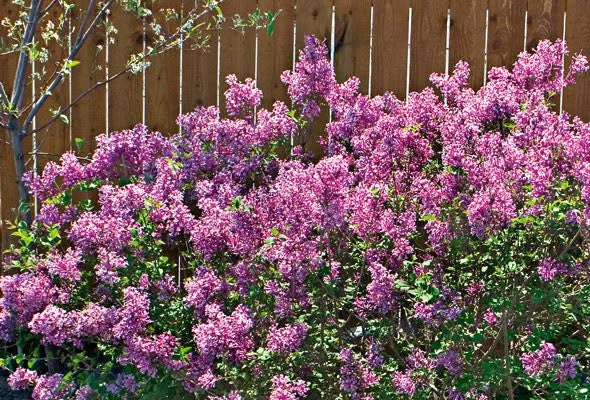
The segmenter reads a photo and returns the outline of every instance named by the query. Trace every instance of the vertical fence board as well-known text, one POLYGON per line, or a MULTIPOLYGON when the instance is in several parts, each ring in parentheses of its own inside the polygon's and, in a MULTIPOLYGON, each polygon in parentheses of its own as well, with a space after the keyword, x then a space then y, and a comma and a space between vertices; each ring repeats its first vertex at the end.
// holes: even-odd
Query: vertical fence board
MULTIPOLYGON (((61 153, 70 149, 69 134, 69 126, 60 119, 57 119, 46 128, 37 132, 37 158, 38 172, 41 172, 48 161, 58 162, 61 153)), ((48 72, 45 79, 37 82, 36 91, 39 98, 44 90, 55 77, 51 75, 60 71, 69 52, 68 31, 67 21, 63 31, 59 31, 59 43, 52 39, 48 44, 44 43, 39 31, 35 39, 49 50, 49 62, 44 64, 36 63, 37 71, 44 67, 48 72)), ((53 117, 55 112, 62 109, 70 103, 69 92, 69 76, 65 76, 59 85, 51 94, 37 115, 37 126, 41 127, 50 121, 53 117)), ((63 11, 61 6, 54 6, 49 12, 49 19, 56 22, 63 11)), ((32 159, 27 165, 28 169, 33 169, 32 159)), ((70 114, 66 112, 66 117, 70 114)))
MULTIPOLYGON (((255 77, 255 70, 256 56, 255 52, 256 40, 256 33, 254 29, 248 28, 243 32, 232 28, 232 20, 236 14, 246 19, 248 15, 256 9, 256 1, 229 0, 223 3, 222 8, 226 20, 223 25, 220 35, 220 103, 226 103, 223 94, 229 86, 225 83, 226 75, 235 74, 239 80, 255 77)), ((226 109, 223 105, 221 113, 226 114, 226 109)))
POLYGON ((295 0, 259 0, 258 7, 263 11, 271 11, 275 12, 281 10, 275 25, 274 33, 270 37, 265 31, 258 31, 258 62, 257 85, 263 92, 263 99, 262 106, 269 109, 275 101, 281 100, 289 104, 286 86, 280 81, 280 76, 283 71, 291 69, 293 64, 293 48, 294 44, 293 35, 293 28, 295 17, 295 0))
MULTIPOLYGON (((81 48, 77 58, 80 63, 72 72, 72 97, 74 101, 88 89, 93 88, 89 94, 79 100, 72 108, 72 117, 70 122, 72 130, 72 147, 81 158, 89 158, 96 145, 96 136, 105 132, 106 126, 106 85, 94 86, 105 80, 105 50, 106 42, 104 25, 100 25, 87 39, 87 44, 81 48), (81 144, 77 144, 77 139, 81 139, 81 144)), ((89 4, 91 0, 83 0, 76 11, 75 27, 79 27, 89 4)), ((73 201, 79 201, 87 199, 97 200, 97 193, 85 193, 74 192, 73 201)), ((98 5, 95 5, 91 16, 95 17, 100 9, 98 5)))
POLYGON ((434 72, 445 73, 445 67, 447 22, 448 0, 413 0, 412 5, 412 21, 411 44, 410 67, 410 92, 415 91, 420 91, 425 87, 430 85, 429 78, 430 74, 434 72))
MULTIPOLYGON (((73 139, 78 138, 82 140, 81 148, 75 150, 82 156, 90 155, 95 146, 95 136, 105 132, 105 118, 106 114, 105 105, 105 85, 97 87, 73 106, 72 113, 72 133, 73 139)), ((101 26, 95 30, 87 40, 87 44, 81 48, 77 58, 80 63, 72 72, 72 97, 75 99, 91 87, 104 80, 105 66, 105 29, 101 26)), ((90 0, 84 0, 77 12, 77 27, 81 22, 90 0)), ((93 16, 100 10, 95 6, 93 16)))
POLYGON ((527 2, 522 0, 489 0, 489 22, 488 47, 487 70, 495 66, 510 66, 516 59, 519 53, 523 51, 524 43, 524 21, 527 2))
POLYGON ((483 0, 450 0, 450 36, 449 55, 450 73, 458 61, 462 60, 468 62, 471 68, 470 81, 470 86, 476 89, 483 85, 484 78, 483 74, 484 68, 486 11, 487 9, 487 2, 483 0))
POLYGON ((409 0, 373 0, 374 16, 372 70, 372 94, 377 95, 390 91, 399 98, 404 98, 406 90, 407 53, 409 0))
MULTIPOLYGON (((324 39, 329 47, 331 38, 332 10, 332 0, 297 0, 296 11, 296 47, 299 52, 304 46, 305 36, 312 34, 319 39, 324 39)), ((311 132, 308 137, 298 138, 295 144, 302 144, 305 150, 313 152, 318 158, 322 153, 322 149, 318 142, 320 137, 324 135, 325 126, 329 119, 329 111, 325 108, 311 126, 311 132)))
MULTIPOLYGON (((184 43, 183 52, 183 110, 180 111, 184 113, 192 111, 198 106, 208 106, 216 104, 217 92, 217 69, 218 33, 217 29, 207 29, 204 33, 206 40, 190 39, 184 43)), ((198 4, 196 0, 184 0, 185 10, 189 10, 198 4)), ((205 20, 206 24, 210 23, 210 20, 205 20)))
MULTIPOLYGON (((131 128, 142 121, 142 73, 136 74, 127 73, 110 82, 108 90, 109 101, 107 113, 109 131, 116 131, 131 128)), ((108 60, 109 76, 113 76, 126 67, 131 54, 138 54, 142 52, 144 36, 140 18, 130 12, 123 10, 119 3, 114 3, 109 21, 118 31, 115 36, 115 43, 109 43, 108 60)))
POLYGON ((371 5, 369 1, 347 0, 335 0, 335 12, 336 14, 334 40, 334 63, 337 80, 341 82, 352 76, 357 76, 361 82, 360 90, 364 93, 368 93, 370 52, 371 18, 371 5))
POLYGON ((566 1, 564 0, 528 0, 527 31, 527 40, 526 49, 530 50, 537 46, 538 42, 543 39, 549 39, 553 41, 563 36, 563 23, 566 1))
MULTIPOLYGON (((176 118, 180 112, 179 107, 180 63, 180 48, 172 48, 151 58, 151 67, 146 71, 146 124, 149 128, 169 135, 177 132, 176 118)), ((156 1, 152 0, 152 11, 156 19, 161 25, 164 32, 169 35, 173 34, 178 28, 180 24, 180 9, 177 17, 166 21, 162 9, 179 8, 179 2, 175 0, 162 0, 156 1)), ((148 37, 153 34, 148 26, 146 28, 148 37)))
MULTIPOLYGON (((568 0, 567 5, 566 40, 571 54, 582 52, 586 55, 590 57, 590 15, 588 12, 589 2, 585 0, 568 0)), ((573 86, 565 89, 563 95, 563 109, 572 115, 576 115, 586 121, 590 121, 590 73, 586 73, 577 78, 577 83, 573 86)), ((566 61, 566 72, 569 63, 566 61)))

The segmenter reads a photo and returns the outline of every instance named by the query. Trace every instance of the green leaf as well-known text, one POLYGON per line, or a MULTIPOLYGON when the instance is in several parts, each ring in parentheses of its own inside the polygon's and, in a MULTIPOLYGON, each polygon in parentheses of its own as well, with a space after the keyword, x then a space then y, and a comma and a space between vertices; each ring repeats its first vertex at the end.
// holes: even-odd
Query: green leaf
POLYGON ((79 138, 75 138, 75 146, 78 151, 81 151, 84 141, 83 139, 79 138))
POLYGON ((80 64, 80 61, 76 60, 68 60, 70 59, 66 60, 64 65, 64 69, 69 70, 70 70, 74 67, 80 64))

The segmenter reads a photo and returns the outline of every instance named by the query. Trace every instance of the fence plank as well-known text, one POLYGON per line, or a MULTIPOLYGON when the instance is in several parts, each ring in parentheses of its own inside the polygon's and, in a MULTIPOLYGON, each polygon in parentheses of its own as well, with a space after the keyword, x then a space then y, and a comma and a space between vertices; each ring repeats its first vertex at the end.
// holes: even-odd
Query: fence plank
MULTIPOLYGON (((116 131, 130 128, 141 122, 143 106, 142 101, 142 74, 132 74, 128 73, 111 81, 108 88, 108 126, 110 131, 116 131)), ((115 2, 108 21, 119 31, 115 35, 115 43, 108 43, 108 60, 109 76, 113 76, 125 67, 131 54, 138 54, 142 51, 144 36, 141 21, 136 15, 123 10, 120 4, 115 2)))
POLYGON ((410 67, 410 84, 409 91, 420 91, 425 87, 430 85, 429 78, 430 74, 434 72, 445 72, 445 68, 447 21, 448 1, 444 0, 413 0, 412 5, 412 21, 411 44, 410 67))
MULTIPOLYGON (((185 42, 183 50, 183 113, 192 111, 198 106, 208 106, 216 104, 217 94, 217 71, 218 31, 215 29, 210 29, 205 32, 206 40, 190 39, 185 42)), ((198 4, 196 0, 184 0, 185 10, 189 9, 198 4)), ((206 23, 212 22, 208 20, 206 23)))
POLYGON ((523 51, 524 43, 524 18, 527 5, 526 1, 518 0, 489 0, 489 22, 488 45, 487 70, 495 66, 510 66, 516 59, 518 54, 523 51))
POLYGON ((368 93, 370 52, 371 18, 371 5, 369 1, 347 0, 335 0, 335 13, 336 13, 334 41, 334 65, 337 79, 341 82, 352 76, 358 77, 361 82, 360 90, 364 93, 368 93))
MULTIPOLYGON (((223 3, 222 8, 226 20, 224 23, 220 33, 220 96, 220 103, 226 103, 223 94, 228 86, 225 82, 226 75, 235 74, 239 80, 255 77, 255 66, 256 60, 255 55, 256 37, 256 33, 254 29, 249 28, 242 32, 240 30, 232 29, 232 18, 237 14, 244 18, 256 9, 256 1, 230 0, 223 3)), ((221 113, 226 114, 226 109, 223 105, 221 113)))
MULTIPOLYGON (((37 160, 38 172, 42 171, 48 161, 58 161, 62 152, 70 150, 69 131, 69 125, 58 119, 46 128, 38 132, 36 136, 37 144, 37 160)), ((59 43, 53 40, 46 45, 49 53, 49 62, 45 64, 36 63, 37 71, 44 67, 48 72, 45 78, 36 85, 38 98, 52 79, 51 73, 60 71, 69 52, 68 27, 67 21, 63 31, 59 32, 59 43)), ((37 115, 37 126, 41 127, 53 118, 53 112, 62 109, 70 103, 69 92, 69 83, 70 77, 66 76, 51 94, 37 115)), ((64 10, 60 5, 49 10, 49 19, 56 22, 64 10)), ((34 39, 42 43, 41 32, 38 32, 34 39)), ((29 162, 28 169, 33 169, 32 162, 29 162)), ((65 117, 69 117, 69 112, 65 112, 65 117)))
POLYGON ((461 60, 468 62, 471 68, 470 82, 470 86, 476 89, 483 85, 484 75, 485 34, 487 2, 482 0, 450 0, 450 34, 449 57, 449 68, 451 73, 456 63, 461 60))
MULTIPOLYGON (((590 15, 588 11, 589 4, 587 0, 568 0, 567 5, 566 40, 572 54, 583 52, 585 55, 590 56, 590 15)), ((565 88, 563 96, 563 109, 572 115, 576 115, 586 121, 590 121, 590 109, 588 106, 590 103, 590 74, 586 73, 578 77, 577 82, 573 87, 565 88)))
POLYGON ((526 49, 530 50, 537 46, 538 42, 543 39, 549 39, 553 41, 563 36, 563 24, 566 0, 528 0, 527 33, 527 40, 526 49))
MULTIPOLYGON (((180 112, 179 106, 180 66, 180 48, 173 48, 155 56, 151 60, 150 68, 146 72, 146 125, 151 129, 168 134, 173 134, 177 132, 176 118, 180 112)), ((177 30, 180 24, 180 17, 179 2, 175 0, 152 0, 152 12, 166 34, 171 35, 177 30), (173 18, 166 21, 162 9, 177 9, 178 13, 177 18, 173 18)), ((148 27, 146 32, 147 36, 154 35, 148 27)))
MULTIPOLYGON (((95 136, 105 132, 105 118, 106 114, 105 105, 106 90, 104 85, 96 88, 89 94, 73 106, 71 123, 73 140, 77 138, 82 139, 82 147, 77 152, 82 156, 86 156, 92 152, 95 146, 95 136)), ((104 80, 105 76, 105 29, 101 26, 93 32, 87 40, 87 44, 81 48, 78 57, 80 63, 72 72, 72 97, 75 99, 91 87, 104 80)), ((77 26, 82 22, 83 14, 91 0, 84 0, 78 11, 77 26)), ((99 10, 95 7, 93 15, 99 10)))
POLYGON ((258 7, 263 11, 271 11, 275 12, 281 10, 276 22, 274 32, 271 37, 262 31, 258 32, 258 62, 257 85, 263 92, 263 99, 262 106, 269 109, 276 100, 281 100, 289 104, 286 87, 280 80, 280 76, 283 71, 292 69, 293 61, 293 49, 294 45, 293 32, 295 17, 295 0, 259 0, 258 7))
MULTIPOLYGON (((296 11, 296 47, 298 51, 304 47, 304 42, 305 36, 312 34, 320 39, 324 39, 329 46, 331 35, 332 11, 332 0, 297 0, 296 11)), ((329 111, 325 109, 312 124, 310 133, 304 135, 296 140, 296 144, 302 144, 305 150, 313 152, 318 158, 322 153, 322 149, 318 142, 320 137, 324 135, 325 126, 329 119, 329 111)))
POLYGON ((374 16, 373 34, 372 79, 372 94, 377 95, 389 91, 399 98, 405 98, 406 88, 408 26, 409 0, 373 0, 374 16))

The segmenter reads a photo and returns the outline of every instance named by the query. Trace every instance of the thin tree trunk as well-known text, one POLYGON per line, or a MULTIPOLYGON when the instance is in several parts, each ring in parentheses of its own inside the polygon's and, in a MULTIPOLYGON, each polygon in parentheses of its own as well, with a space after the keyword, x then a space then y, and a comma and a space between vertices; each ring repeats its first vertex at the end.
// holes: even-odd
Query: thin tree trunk
POLYGON ((29 193, 27 188, 23 181, 23 177, 26 171, 26 167, 24 157, 23 141, 24 137, 21 133, 19 122, 16 118, 12 118, 9 127, 9 132, 15 168, 18 189, 19 191, 19 212, 21 215, 23 220, 30 226, 32 219, 28 205, 29 199, 29 193))

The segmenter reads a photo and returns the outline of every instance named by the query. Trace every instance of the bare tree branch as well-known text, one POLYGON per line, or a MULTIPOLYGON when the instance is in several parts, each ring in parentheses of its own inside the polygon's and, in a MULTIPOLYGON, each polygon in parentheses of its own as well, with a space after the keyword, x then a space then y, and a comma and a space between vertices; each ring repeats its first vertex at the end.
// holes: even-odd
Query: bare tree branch
POLYGON ((53 6, 59 2, 59 0, 52 0, 50 4, 41 11, 40 16, 41 17, 45 15, 53 6))
MULTIPOLYGON (((24 138, 29 134, 28 129, 34 117, 50 95, 62 81, 65 75, 62 70, 60 71, 48 88, 44 91, 42 96, 36 101, 24 122, 21 129, 20 136, 24 138)), ((92 22, 90 26, 82 36, 82 29, 79 33, 75 44, 72 48, 66 62, 73 60, 84 43, 92 32, 97 26, 112 4, 115 0, 109 0, 102 8, 92 22)))
POLYGON ((131 67, 129 66, 120 71, 114 75, 102 81, 96 83, 88 88, 72 101, 72 102, 62 109, 56 114, 48 121, 44 124, 35 130, 31 130, 28 134, 35 133, 41 131, 46 128, 58 119, 62 115, 90 93, 99 87, 104 85, 110 82, 124 74, 129 71, 131 67))
MULTIPOLYGON (((46 128, 58 119, 62 115, 95 89, 108 83, 126 73, 130 71, 132 67, 131 65, 127 65, 127 66, 112 76, 91 86, 83 92, 75 99, 57 113, 49 120, 38 128, 34 130, 28 131, 28 129, 24 129, 25 125, 23 125, 23 130, 24 136, 41 131, 46 128)), ((180 36, 180 29, 153 49, 153 52, 149 54, 142 54, 142 58, 139 60, 143 61, 153 54, 157 54, 164 49, 177 38, 180 36)), ((208 13, 208 10, 203 10, 193 18, 197 20, 201 18, 208 13)), ((28 116, 34 115, 32 109, 28 116)), ((183 21, 182 26, 187 21, 183 21)), ((26 120, 24 124, 27 124, 26 120)))
POLYGON ((34 36, 39 16, 39 8, 41 4, 41 0, 32 0, 28 16, 27 26, 25 32, 20 48, 20 54, 13 84, 13 91, 11 101, 14 107, 18 109, 22 103, 26 71, 29 60, 29 51, 28 47, 34 36))
POLYGON ((90 4, 89 4, 85 14, 84 19, 81 24, 79 28, 79 32, 74 46, 79 45, 79 43, 82 38, 82 33, 83 33, 85 29, 93 9, 94 9, 95 4, 96 0, 91 0, 90 4))

